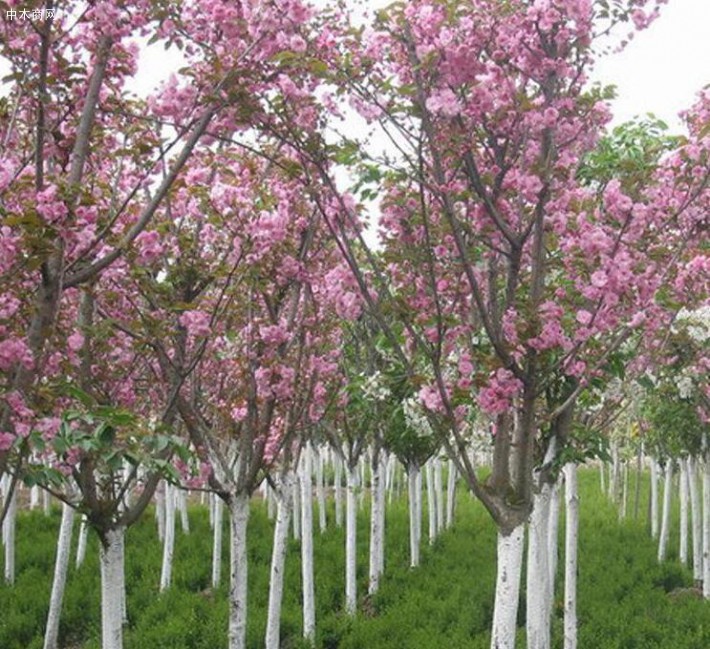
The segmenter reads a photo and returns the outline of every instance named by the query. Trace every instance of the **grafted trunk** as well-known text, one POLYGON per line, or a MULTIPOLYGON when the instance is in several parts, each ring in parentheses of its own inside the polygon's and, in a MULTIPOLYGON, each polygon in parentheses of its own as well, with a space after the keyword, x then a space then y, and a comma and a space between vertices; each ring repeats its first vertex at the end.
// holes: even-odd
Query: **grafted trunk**
POLYGON ((519 524, 510 534, 504 535, 499 529, 497 545, 497 573, 491 645, 491 649, 511 649, 515 647, 516 624, 519 601, 519 595, 524 539, 524 524, 519 524))
POLYGON ((229 499, 230 529, 230 580, 229 603, 228 642, 229 649, 246 649, 248 563, 247 548, 247 531, 250 508, 249 495, 240 491, 229 499))
POLYGON ((528 535, 526 615, 527 643, 528 649, 550 649, 550 615, 551 609, 549 548, 551 485, 544 483, 539 492, 534 495, 532 511, 528 528, 528 535))
POLYGON ((221 580, 222 548, 222 539, 223 517, 224 505, 222 499, 213 493, 212 498, 213 500, 211 509, 213 513, 213 541, 212 564, 212 585, 215 589, 219 587, 221 580))
POLYGON ((68 568, 70 560, 71 540, 74 515, 74 509, 64 502, 57 546, 57 553, 55 561, 55 568, 44 640, 44 649, 57 649, 57 643, 62 606, 68 568))
POLYGON ((672 491, 673 465, 672 460, 669 457, 666 461, 665 472, 663 505, 661 528, 658 549, 658 561, 662 563, 666 558, 669 534, 670 522, 671 495, 672 491))
POLYGON ((356 547, 357 525, 357 502, 358 470, 357 463, 353 466, 347 463, 346 514, 346 562, 345 607, 347 615, 354 615, 357 607, 356 547))
POLYGON ((284 575, 290 514, 292 499, 291 493, 295 481, 293 471, 287 471, 278 481, 274 493, 276 504, 276 520, 274 532, 269 589, 269 595, 265 645, 266 649, 278 649, 280 644, 280 620, 283 595, 284 575))
POLYGON ((564 608, 564 649, 577 649, 577 612, 576 608, 577 594, 577 561, 578 539, 579 502, 577 480, 577 465, 570 463, 564 467, 565 485, 565 504, 566 508, 565 527, 565 585, 564 608))
POLYGON ((121 526, 107 531, 104 535, 100 552, 101 580, 102 639, 102 649, 123 649, 122 635, 125 603, 124 599, 125 591, 123 539, 125 531, 121 526))
POLYGON ((308 640, 313 640, 315 636, 315 605, 314 582, 313 549, 312 483, 312 454, 309 442, 304 449, 301 477, 301 557, 303 604, 303 636, 308 640))

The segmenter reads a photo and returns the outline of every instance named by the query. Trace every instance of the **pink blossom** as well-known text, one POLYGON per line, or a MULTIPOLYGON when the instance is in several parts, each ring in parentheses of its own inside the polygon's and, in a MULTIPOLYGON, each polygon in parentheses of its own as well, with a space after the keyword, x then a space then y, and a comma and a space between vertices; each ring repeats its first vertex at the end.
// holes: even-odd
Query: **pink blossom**
POLYGON ((499 368, 489 379, 489 384, 480 391, 478 398, 478 403, 482 410, 487 413, 493 415, 501 413, 505 411, 511 407, 511 400, 523 387, 522 382, 514 376, 512 372, 503 368, 499 368))
POLYGON ((450 88, 444 88, 433 93, 426 101, 426 108, 434 114, 439 114, 445 117, 454 117, 462 112, 462 107, 460 102, 454 93, 450 88))
POLYGON ((67 344, 70 350, 74 352, 78 352, 83 346, 85 341, 84 337, 81 332, 76 331, 67 338, 67 344))
POLYGON ((31 351, 23 340, 16 338, 9 338, 4 340, 0 341, 0 370, 8 371, 17 363, 22 364, 25 368, 30 369, 33 365, 34 360, 31 351))
POLYGON ((200 310, 190 310, 182 313, 179 319, 180 324, 186 328, 189 335, 196 337, 201 337, 208 336, 210 332, 210 315, 200 310))
POLYGON ((10 449, 16 437, 10 433, 4 432, 0 432, 0 451, 6 451, 10 449))
POLYGON ((443 402, 440 394, 437 388, 430 385, 426 385, 421 388, 419 392, 419 398, 426 408, 432 411, 437 412, 443 410, 443 402))

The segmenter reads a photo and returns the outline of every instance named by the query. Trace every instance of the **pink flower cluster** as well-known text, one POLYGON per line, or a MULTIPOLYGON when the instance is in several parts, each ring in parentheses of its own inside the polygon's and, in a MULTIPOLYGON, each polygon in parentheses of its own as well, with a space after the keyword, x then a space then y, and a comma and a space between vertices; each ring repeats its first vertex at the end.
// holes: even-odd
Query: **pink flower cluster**
POLYGON ((179 319, 180 324, 186 328, 190 336, 197 337, 204 337, 210 335, 210 316, 209 314, 199 310, 190 310, 182 313, 179 319))
POLYGON ((485 412, 492 415, 500 414, 511 407, 511 399, 520 392, 523 386, 522 382, 514 376, 512 372, 503 368, 499 368, 496 372, 492 374, 488 385, 479 392, 478 399, 478 403, 481 409, 485 412))
POLYGON ((0 370, 5 371, 9 371, 18 363, 22 364, 25 368, 30 369, 34 363, 31 351, 23 340, 16 338, 9 338, 4 340, 0 341, 0 370))

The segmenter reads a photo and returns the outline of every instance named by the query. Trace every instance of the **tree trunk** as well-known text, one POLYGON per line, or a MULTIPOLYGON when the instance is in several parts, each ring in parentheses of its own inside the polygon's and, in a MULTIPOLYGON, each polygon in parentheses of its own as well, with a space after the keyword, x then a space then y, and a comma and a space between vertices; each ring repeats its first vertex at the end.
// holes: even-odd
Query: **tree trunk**
POLYGON ((333 454, 334 484, 335 518, 336 527, 342 527, 343 520, 342 485, 342 460, 340 456, 336 451, 333 454))
POLYGON ((301 487, 301 559, 303 603, 303 637, 311 642, 315 636, 315 605, 314 582, 313 549, 312 485, 312 455, 311 446, 308 442, 304 449, 302 460, 301 487))
POLYGON ((295 481, 292 471, 288 470, 278 482, 274 494, 277 503, 276 520, 271 565, 267 622, 265 640, 265 649, 278 649, 280 642, 280 620, 283 594, 284 574, 287 546, 290 513, 292 500, 291 492, 295 481))
POLYGON ((604 461, 600 461, 600 487, 602 494, 606 494, 607 493, 606 489, 605 480, 605 463, 604 461))
POLYGON ((453 523, 455 510, 456 492, 457 469, 453 461, 449 458, 448 463, 447 494, 446 521, 446 527, 447 529, 451 527, 453 523))
POLYGON ((182 490, 174 489, 174 496, 176 499, 176 504, 180 513, 182 533, 189 534, 190 530, 188 510, 187 508, 188 492, 182 490))
POLYGON ((246 649, 247 597, 248 571, 247 538, 247 529, 250 510, 250 502, 248 494, 240 492, 233 495, 229 501, 230 527, 230 581, 229 602, 228 649, 246 649))
POLYGON ((622 464, 622 487, 621 506, 619 512, 620 517, 622 520, 626 518, 627 514, 628 491, 629 475, 628 466, 628 462, 624 461, 622 464))
POLYGON ((3 540, 5 547, 5 553, 4 576, 5 582, 10 585, 14 584, 15 578, 15 559, 16 545, 15 541, 16 533, 17 503, 17 486, 15 486, 10 497, 5 519, 3 522, 3 540))
POLYGON ((682 458, 679 460, 680 466, 679 488, 680 494, 680 528, 679 551, 679 560, 683 565, 687 566, 688 562, 688 481, 687 458, 682 458))
POLYGON ((564 466, 565 486, 565 505, 566 509, 565 526, 565 586, 564 609, 564 649, 577 649, 577 614, 576 609, 577 591, 577 563, 579 504, 577 477, 577 466, 571 462, 564 466))
POLYGON ((76 559, 76 567, 79 568, 84 562, 86 554, 88 531, 88 527, 86 517, 82 516, 79 529, 76 559))
POLYGON ((560 507, 560 486, 561 480, 559 475, 552 487, 550 506, 550 517, 548 537, 549 588, 550 606, 552 605, 554 598, 558 561, 558 538, 560 507))
POLYGON ((212 568, 212 587, 215 589, 219 587, 221 580, 222 548, 223 526, 223 517, 224 505, 222 499, 215 494, 212 494, 213 528, 213 545, 212 568))
POLYGON ((44 649, 57 649, 57 643, 64 591, 70 558, 72 529, 74 516, 74 509, 64 502, 57 546, 57 553, 55 563, 55 568, 44 640, 44 649))
POLYGON ((435 457, 433 461, 434 467, 435 499, 436 505, 436 512, 437 534, 443 531, 444 527, 444 523, 445 507, 443 491, 443 484, 442 467, 440 458, 435 457))
POLYGON ((497 545, 497 574, 491 644, 491 649, 514 649, 515 645, 516 628, 524 539, 524 524, 520 524, 508 535, 504 535, 499 529, 497 545))
POLYGON ((371 494, 370 552, 368 594, 374 594, 378 589, 380 576, 382 572, 384 548, 384 511, 385 503, 384 496, 385 464, 384 466, 383 450, 373 451, 372 465, 371 494))
POLYGON ((651 533, 653 540, 658 537, 658 487, 658 465, 655 458, 651 458, 651 533))
POLYGON ((292 510, 293 508, 292 517, 293 538, 296 540, 300 540, 301 536, 301 521, 302 517, 301 510, 301 491, 300 487, 292 490, 293 497, 292 510))
POLYGON ((669 457, 666 461, 665 472, 663 505, 661 528, 658 549, 658 561, 663 562, 666 558, 669 534, 670 522, 671 494, 672 490, 673 468, 672 460, 669 457))
POLYGON ((419 504, 421 501, 421 496, 417 493, 420 483, 419 479, 420 471, 418 466, 414 464, 409 464, 408 471, 409 503, 410 533, 410 566, 415 567, 419 566, 420 519, 419 504))
POLYGON ((526 594, 526 624, 528 649, 550 649, 550 607, 551 603, 549 578, 550 574, 549 562, 551 485, 543 484, 539 493, 534 494, 532 511, 528 528, 528 542, 526 594))
POLYGON ((315 450, 315 458, 314 456, 316 473, 316 492, 318 504, 319 522, 319 528, 321 535, 326 529, 327 525, 326 502, 324 483, 323 459, 323 455, 320 450, 315 450))
POLYGON ((696 585, 700 585, 702 580, 703 562, 702 537, 702 521, 703 517, 701 507, 701 498, 698 483, 698 464, 696 458, 688 457, 688 476, 691 512, 691 527, 693 562, 693 572, 696 585))
POLYGON ((702 534, 703 552, 702 562, 703 568, 702 578, 703 580, 703 597, 710 600, 710 456, 707 450, 703 465, 703 494, 702 498, 703 504, 702 534))
POLYGON ((347 478, 346 501, 346 564, 345 607, 347 615, 354 615, 357 607, 356 547, 357 525, 357 503, 358 469, 357 464, 353 465, 346 463, 347 478))
POLYGON ((165 517, 164 542, 160 582, 160 592, 164 592, 171 584, 172 565, 173 561, 176 520, 175 522, 176 498, 175 488, 170 484, 166 483, 165 490, 165 517))
POLYGON ((435 493, 435 489, 432 460, 426 462, 424 467, 425 471, 427 492, 428 518, 428 532, 429 544, 433 543, 436 537, 438 528, 437 521, 437 513, 435 493))
POLYGON ((163 481, 162 488, 160 486, 156 491, 156 506, 155 511, 158 530, 158 537, 160 541, 164 541, 165 535, 165 503, 166 499, 165 495, 167 490, 168 483, 164 482, 163 481))
POLYGON ((122 649, 123 643, 124 594, 125 589, 123 540, 125 529, 121 527, 109 530, 105 533, 100 552, 101 580, 102 636, 102 649, 122 649))

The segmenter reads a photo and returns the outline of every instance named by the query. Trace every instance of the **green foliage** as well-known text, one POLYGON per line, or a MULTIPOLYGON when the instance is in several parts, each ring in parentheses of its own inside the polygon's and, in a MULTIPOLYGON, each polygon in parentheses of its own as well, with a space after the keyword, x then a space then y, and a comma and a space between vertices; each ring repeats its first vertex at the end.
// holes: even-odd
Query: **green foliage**
MULTIPOLYGON (((351 619, 343 614, 344 566, 344 531, 333 526, 315 539, 317 649, 430 649, 434 647, 487 649, 495 578, 495 530, 482 506, 461 490, 455 528, 441 535, 432 547, 423 542, 422 567, 412 571, 408 566, 408 524, 406 500, 396 500, 388 510, 385 578, 376 597, 361 596, 360 614, 351 619)), ((579 584, 579 646, 588 649, 693 649, 710 646, 710 612, 705 601, 677 590, 691 585, 692 575, 676 562, 657 564, 655 543, 649 537, 646 520, 629 518, 620 525, 616 508, 599 492, 597 471, 580 471, 581 505, 579 584)), ((211 533, 205 508, 193 507, 190 512, 191 534, 177 533, 172 589, 158 594, 161 552, 151 511, 127 535, 127 571, 129 624, 125 634, 125 649, 219 649, 226 646, 227 586, 211 590, 211 533)), ((40 512, 23 513, 18 520, 18 578, 15 587, 0 584, 0 646, 4 649, 41 649, 60 513, 55 510, 48 521, 40 512)), ((80 569, 70 568, 60 632, 60 646, 76 649, 100 648, 98 541, 90 534, 86 563, 80 569)), ((261 504, 254 503, 249 524, 249 599, 248 648, 262 648, 266 617, 272 527, 261 504)), ((299 544, 290 539, 286 564, 281 646, 291 649, 307 649, 301 637, 299 544)), ((367 510, 358 516, 358 587, 361 594, 366 590, 368 537, 367 510)), ((553 648, 562 647, 562 566, 560 562, 553 620, 553 648)), ((641 511, 645 512, 649 483, 643 475, 641 511)), ((677 507, 669 546, 677 548, 677 507)), ((222 575, 228 576, 228 558, 225 553, 222 575)), ((519 623, 524 626, 524 607, 520 607, 519 623)), ((227 549, 228 530, 225 524, 224 541, 227 549)), ((523 647, 524 630, 518 630, 523 647)), ((332 523, 332 502, 328 511, 332 523)))

